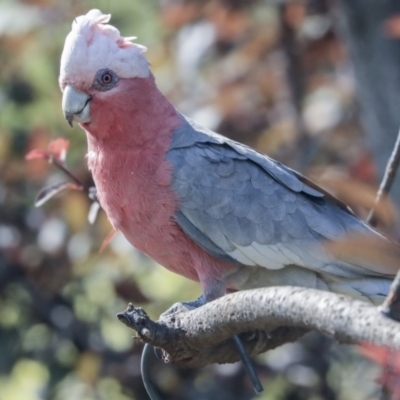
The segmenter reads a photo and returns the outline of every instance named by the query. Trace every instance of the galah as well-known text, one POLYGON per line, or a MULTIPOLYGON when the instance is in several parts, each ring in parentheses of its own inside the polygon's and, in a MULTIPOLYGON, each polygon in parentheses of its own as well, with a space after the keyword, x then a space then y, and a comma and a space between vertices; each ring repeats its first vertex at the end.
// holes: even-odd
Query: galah
POLYGON ((132 245, 171 271, 200 282, 205 300, 210 301, 223 295, 228 291, 277 285, 294 285, 343 293, 379 303, 388 292, 394 272, 392 268, 340 260, 332 255, 325 245, 325 241, 340 241, 350 234, 360 234, 382 238, 380 234, 354 215, 350 210, 300 174, 246 146, 212 132, 179 113, 158 89, 144 54, 145 48, 132 42, 133 38, 122 37, 116 28, 108 24, 110 17, 97 10, 92 10, 74 21, 63 50, 59 81, 63 94, 62 106, 65 118, 71 124, 76 121, 86 133, 88 145, 87 161, 95 182, 100 202, 114 228, 120 231, 132 245))

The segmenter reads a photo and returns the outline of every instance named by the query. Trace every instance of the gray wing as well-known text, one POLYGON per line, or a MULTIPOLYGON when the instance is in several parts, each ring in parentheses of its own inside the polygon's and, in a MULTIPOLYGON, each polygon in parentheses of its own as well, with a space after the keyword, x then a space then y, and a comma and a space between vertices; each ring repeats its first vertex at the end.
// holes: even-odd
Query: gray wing
POLYGON ((167 158, 173 165, 173 186, 180 200, 180 207, 176 214, 176 221, 187 234, 209 253, 222 259, 252 266, 256 265, 272 269, 279 269, 291 264, 336 275, 352 277, 366 272, 361 268, 333 260, 321 244, 325 240, 337 240, 353 230, 366 233, 372 230, 343 206, 327 199, 324 193, 310 186, 302 176, 277 162, 241 144, 234 142, 185 120, 183 124, 174 132, 167 158))

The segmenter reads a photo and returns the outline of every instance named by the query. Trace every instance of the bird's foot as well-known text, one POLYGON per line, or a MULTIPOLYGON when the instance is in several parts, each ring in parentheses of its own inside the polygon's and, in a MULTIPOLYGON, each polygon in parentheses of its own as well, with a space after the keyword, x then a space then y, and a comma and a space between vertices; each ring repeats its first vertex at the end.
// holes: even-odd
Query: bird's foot
POLYGON ((173 314, 175 314, 183 312, 187 312, 197 308, 205 304, 207 302, 202 294, 198 299, 192 301, 176 303, 163 313, 161 314, 160 319, 162 319, 166 317, 170 317, 173 314))
MULTIPOLYGON (((198 299, 192 301, 184 302, 178 302, 173 305, 167 310, 160 315, 160 319, 170 318, 174 315, 180 313, 187 312, 197 308, 205 304, 207 302, 202 294, 198 299)), ((163 359, 162 354, 162 349, 154 347, 154 352, 159 359, 163 359)))
MULTIPOLYGON (((255 393, 259 393, 263 391, 263 388, 253 365, 248 354, 247 353, 240 338, 236 335, 232 338, 238 352, 245 369, 250 379, 254 389, 255 393)), ((207 303, 205 296, 201 295, 199 298, 193 301, 176 303, 170 308, 166 311, 160 316, 161 319, 166 318, 170 318, 175 314, 183 312, 187 312, 202 306, 207 303)), ((155 348, 154 350, 157 357, 162 359, 162 349, 155 348)))

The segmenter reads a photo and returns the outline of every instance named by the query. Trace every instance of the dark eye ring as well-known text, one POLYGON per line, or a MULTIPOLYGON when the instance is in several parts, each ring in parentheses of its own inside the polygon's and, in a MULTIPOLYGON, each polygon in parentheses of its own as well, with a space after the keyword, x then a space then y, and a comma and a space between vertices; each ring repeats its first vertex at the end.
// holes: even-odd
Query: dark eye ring
POLYGON ((118 77, 117 76, 112 70, 105 68, 106 69, 102 69, 98 70, 95 76, 92 86, 92 88, 98 91, 107 91, 111 89, 116 85, 118 81, 118 77))
POLYGON ((101 82, 106 85, 108 85, 113 82, 113 77, 111 73, 107 71, 103 73, 101 77, 101 82))

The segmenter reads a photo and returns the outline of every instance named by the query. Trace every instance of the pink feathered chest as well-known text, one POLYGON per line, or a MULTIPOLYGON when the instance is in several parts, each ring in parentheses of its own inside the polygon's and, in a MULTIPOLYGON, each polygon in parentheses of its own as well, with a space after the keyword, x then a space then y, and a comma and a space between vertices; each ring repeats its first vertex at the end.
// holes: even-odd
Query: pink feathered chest
POLYGON ((170 166, 167 161, 160 157, 157 163, 156 154, 144 158, 143 154, 126 149, 117 153, 110 151, 88 151, 88 165, 93 175, 100 202, 114 228, 121 231, 127 239, 134 247, 143 252, 168 269, 194 280, 198 280, 193 254, 197 253, 193 247, 197 247, 183 232, 175 222, 174 215, 178 205, 177 199, 170 184, 172 172, 170 166))
POLYGON ((147 155, 140 151, 134 151, 130 149, 119 149, 118 153, 110 150, 102 151, 88 151, 88 164, 93 174, 100 202, 114 228, 122 231, 137 248, 143 251, 147 249, 149 241, 163 241, 162 235, 168 235, 168 231, 175 226, 173 218, 177 205, 177 200, 170 185, 171 177, 171 169, 165 160, 153 153, 147 155))

